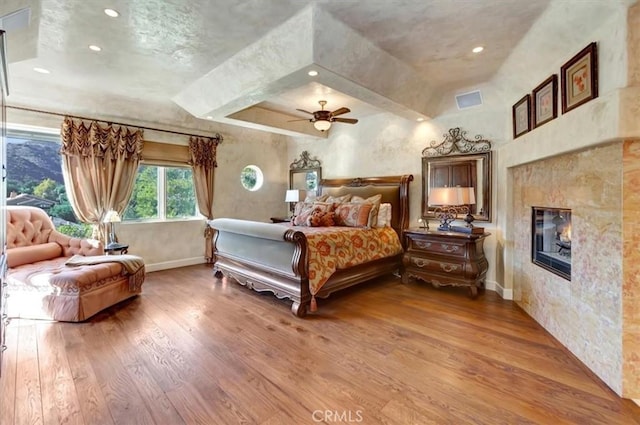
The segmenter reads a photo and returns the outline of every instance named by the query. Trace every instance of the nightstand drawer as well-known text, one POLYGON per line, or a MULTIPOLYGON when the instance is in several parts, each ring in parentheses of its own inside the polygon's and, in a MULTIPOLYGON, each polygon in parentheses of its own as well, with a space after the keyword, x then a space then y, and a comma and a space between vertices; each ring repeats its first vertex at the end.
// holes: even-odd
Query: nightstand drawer
POLYGON ((464 257, 466 250, 466 243, 446 242, 436 241, 428 239, 409 238, 409 249, 412 249, 422 251, 427 251, 434 254, 440 254, 464 257))
POLYGON ((441 273, 450 273, 459 275, 464 273, 464 262, 447 262, 439 260, 420 257, 418 256, 412 256, 410 259, 410 267, 416 267, 424 271, 431 271, 441 273))

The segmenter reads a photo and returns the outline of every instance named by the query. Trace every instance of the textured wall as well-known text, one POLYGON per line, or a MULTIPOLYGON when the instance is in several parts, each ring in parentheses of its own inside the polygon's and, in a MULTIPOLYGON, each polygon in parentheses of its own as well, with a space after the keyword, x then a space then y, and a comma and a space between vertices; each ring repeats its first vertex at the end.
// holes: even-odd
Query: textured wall
POLYGON ((622 323, 623 229, 620 207, 622 203, 622 143, 617 143, 576 153, 567 154, 512 168, 513 199, 509 222, 513 229, 514 291, 521 307, 549 331, 617 392, 621 394, 622 347, 620 343, 622 323), (531 262, 531 206, 570 208, 572 213, 572 275, 570 282, 536 265, 531 262))
POLYGON ((640 400, 640 255, 638 249, 640 245, 640 218, 638 214, 640 210, 640 142, 626 141, 623 146, 623 186, 622 190, 623 206, 623 265, 622 288, 622 334, 623 368, 622 395, 640 400))

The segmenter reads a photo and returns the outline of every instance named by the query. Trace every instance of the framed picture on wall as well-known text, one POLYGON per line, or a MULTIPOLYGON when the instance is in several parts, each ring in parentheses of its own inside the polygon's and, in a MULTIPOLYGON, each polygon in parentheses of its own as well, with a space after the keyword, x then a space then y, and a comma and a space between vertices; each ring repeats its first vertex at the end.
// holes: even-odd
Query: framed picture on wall
POLYGON ((597 56, 597 45, 594 41, 586 47, 561 67, 562 110, 563 114, 593 99, 598 97, 598 82, 597 73, 598 69, 597 56))
POLYGON ((557 117, 558 108, 557 83, 557 75, 554 74, 543 82, 533 90, 532 99, 532 107, 533 111, 532 118, 533 122, 531 127, 536 128, 552 120, 557 117))
POLYGON ((513 129, 513 135, 514 139, 530 131, 531 127, 531 115, 530 111, 531 105, 531 96, 528 94, 521 99, 512 107, 513 129))

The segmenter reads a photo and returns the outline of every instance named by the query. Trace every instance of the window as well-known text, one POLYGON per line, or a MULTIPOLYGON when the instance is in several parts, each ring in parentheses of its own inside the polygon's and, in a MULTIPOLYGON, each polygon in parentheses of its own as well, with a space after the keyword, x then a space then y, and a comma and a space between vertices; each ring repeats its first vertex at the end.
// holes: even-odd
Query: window
POLYGON ((59 153, 60 145, 59 131, 53 132, 48 132, 43 129, 19 128, 9 128, 7 135, 7 205, 17 205, 34 206, 45 210, 52 219, 57 230, 70 236, 77 237, 87 237, 91 235, 91 226, 80 222, 75 215, 67 197, 62 174, 61 161, 59 153))
POLYGON ((262 186, 263 182, 263 174, 260 168, 254 165, 248 165, 242 170, 240 178, 242 186, 246 189, 250 191, 255 191, 259 190, 262 186))
POLYGON ((191 168, 185 167, 170 167, 147 165, 140 165, 138 171, 132 195, 124 215, 124 220, 178 219, 183 218, 189 218, 198 216, 191 168))

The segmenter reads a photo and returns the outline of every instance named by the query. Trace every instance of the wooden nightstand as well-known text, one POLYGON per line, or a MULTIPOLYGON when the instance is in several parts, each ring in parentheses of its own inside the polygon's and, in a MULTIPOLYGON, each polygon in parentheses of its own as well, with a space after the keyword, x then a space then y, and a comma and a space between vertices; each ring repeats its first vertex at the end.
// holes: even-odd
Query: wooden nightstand
POLYGON ((409 229, 404 232, 406 251, 403 257, 402 283, 407 283, 411 276, 431 283, 434 287, 447 286, 458 286, 469 287, 472 299, 477 296, 478 289, 483 287, 488 265, 483 248, 484 239, 491 233, 475 234, 470 234, 419 229, 409 229))
POLYGON ((127 254, 129 245, 125 244, 115 243, 110 243, 105 246, 104 250, 106 255, 125 254, 127 254))
POLYGON ((291 221, 291 218, 289 217, 272 217, 269 219, 273 222, 271 223, 287 223, 291 221))

